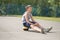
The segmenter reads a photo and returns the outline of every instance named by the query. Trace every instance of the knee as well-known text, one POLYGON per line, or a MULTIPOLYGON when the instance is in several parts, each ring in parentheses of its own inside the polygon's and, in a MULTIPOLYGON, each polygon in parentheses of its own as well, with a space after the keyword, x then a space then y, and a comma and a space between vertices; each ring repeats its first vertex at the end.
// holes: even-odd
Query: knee
POLYGON ((39 25, 39 23, 36 24, 39 25))
POLYGON ((39 23, 36 23, 36 25, 39 25, 39 23))

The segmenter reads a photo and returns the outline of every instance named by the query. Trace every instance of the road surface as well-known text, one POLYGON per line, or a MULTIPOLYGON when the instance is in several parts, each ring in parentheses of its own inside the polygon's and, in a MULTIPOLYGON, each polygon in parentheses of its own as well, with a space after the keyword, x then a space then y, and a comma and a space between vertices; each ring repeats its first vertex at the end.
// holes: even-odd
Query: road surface
POLYGON ((0 40, 60 40, 60 22, 56 22, 43 20, 35 20, 38 22, 44 27, 46 28, 52 26, 53 26, 53 28, 50 32, 46 34, 42 34, 34 31, 32 30, 31 30, 28 32, 22 30, 23 24, 22 26, 21 18, 15 17, 4 17, 0 16, 0 40))

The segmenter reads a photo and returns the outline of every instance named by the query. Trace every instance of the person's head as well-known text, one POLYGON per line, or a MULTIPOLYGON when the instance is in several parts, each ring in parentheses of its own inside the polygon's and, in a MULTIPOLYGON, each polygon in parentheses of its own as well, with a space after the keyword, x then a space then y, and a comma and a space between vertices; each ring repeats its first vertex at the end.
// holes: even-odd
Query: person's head
POLYGON ((30 5, 28 5, 25 7, 26 11, 32 12, 32 6, 30 5))

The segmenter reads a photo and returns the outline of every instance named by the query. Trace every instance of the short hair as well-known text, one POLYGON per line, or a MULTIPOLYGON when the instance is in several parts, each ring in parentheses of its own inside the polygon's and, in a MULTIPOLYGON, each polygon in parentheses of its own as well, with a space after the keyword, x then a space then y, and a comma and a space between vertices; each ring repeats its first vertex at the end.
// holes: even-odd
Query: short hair
POLYGON ((29 9, 27 8, 32 7, 31 5, 27 5, 26 7, 25 5, 25 9, 29 9))

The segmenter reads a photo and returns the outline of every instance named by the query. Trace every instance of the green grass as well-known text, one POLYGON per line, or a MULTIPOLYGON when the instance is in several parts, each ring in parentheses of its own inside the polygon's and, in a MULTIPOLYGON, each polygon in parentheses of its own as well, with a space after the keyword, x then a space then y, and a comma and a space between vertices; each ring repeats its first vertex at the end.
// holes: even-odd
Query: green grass
MULTIPOLYGON (((42 20, 46 20, 51 21, 60 22, 60 18, 52 17, 43 17, 37 16, 33 16, 34 19, 42 20)), ((19 14, 17 17, 23 17, 21 15, 19 16, 19 14)))
POLYGON ((34 16, 35 19, 44 20, 53 21, 60 22, 60 18, 52 17, 44 17, 34 16))

